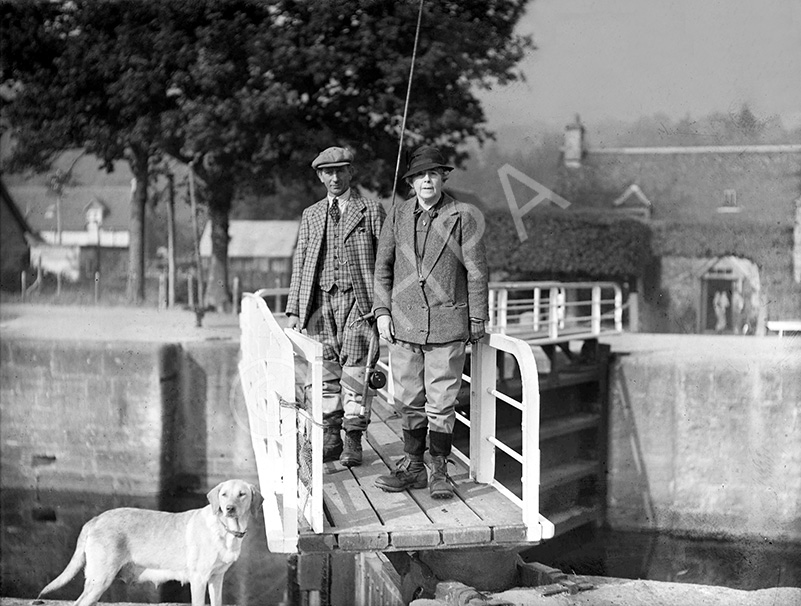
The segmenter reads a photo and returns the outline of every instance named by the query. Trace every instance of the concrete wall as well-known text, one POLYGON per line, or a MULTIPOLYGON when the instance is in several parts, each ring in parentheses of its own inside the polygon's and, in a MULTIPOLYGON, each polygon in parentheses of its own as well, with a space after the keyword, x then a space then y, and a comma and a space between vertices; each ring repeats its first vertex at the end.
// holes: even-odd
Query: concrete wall
POLYGON ((0 456, 3 462, 0 483, 2 488, 155 496, 167 491, 203 491, 226 478, 237 476, 254 481, 256 473, 247 425, 247 419, 236 372, 238 345, 233 342, 195 342, 184 344, 115 343, 50 340, 3 339, 2 346, 0 401, 0 456))
MULTIPOLYGON (((688 335, 627 335, 609 340, 615 355, 610 384, 609 523, 618 529, 657 529, 697 535, 757 536, 801 542, 801 343, 790 339, 688 335)), ((257 477, 237 371, 238 345, 234 340, 211 340, 169 344, 3 338, 0 363, 0 487, 45 495, 62 492, 109 495, 113 504, 117 495, 137 496, 159 506, 182 493, 200 495, 221 480, 237 476, 255 482, 257 477)))
POLYGON ((655 529, 706 536, 750 536, 801 542, 801 341, 789 339, 690 335, 679 337, 640 335, 638 344, 629 355, 622 353, 627 344, 611 342, 615 354, 611 379, 608 504, 608 521, 616 529, 655 529))

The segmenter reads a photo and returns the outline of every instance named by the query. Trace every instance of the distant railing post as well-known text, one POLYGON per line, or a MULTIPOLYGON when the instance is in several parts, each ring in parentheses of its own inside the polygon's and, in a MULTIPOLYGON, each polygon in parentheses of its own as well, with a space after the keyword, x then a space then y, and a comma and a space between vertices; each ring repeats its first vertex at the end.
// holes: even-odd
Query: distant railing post
POLYGON ((508 290, 504 288, 498 291, 498 308, 497 312, 498 316, 498 325, 504 333, 507 329, 508 315, 508 290))
POLYGON ((166 276, 163 272, 159 274, 158 281, 158 309, 163 310, 167 308, 167 291, 166 276))
POLYGON ((600 334, 601 330, 601 290, 600 286, 592 286, 591 303, 591 332, 594 334, 600 334))
POLYGON ((551 287, 549 290, 549 305, 548 328, 550 338, 555 338, 558 336, 559 320, 559 289, 555 287, 551 287))
MULTIPOLYGON (((638 332, 639 321, 638 298, 638 292, 629 292, 629 331, 633 333, 638 332)), ((617 289, 615 296, 615 302, 616 306, 615 315, 616 330, 622 330, 622 292, 617 289)))
POLYGON ((533 329, 536 333, 540 328, 540 317, 541 295, 541 289, 535 286, 533 294, 533 308, 534 314, 533 329))
POLYGON ((61 296, 62 286, 62 273, 63 272, 59 271, 56 274, 56 296, 59 297, 61 296))
POLYGON ((100 282, 100 272, 96 271, 94 275, 94 300, 96 306, 99 302, 100 282))
POLYGON ((232 308, 232 312, 235 316, 238 313, 240 294, 239 295, 240 287, 240 279, 237 275, 233 279, 233 292, 232 296, 233 300, 232 308))

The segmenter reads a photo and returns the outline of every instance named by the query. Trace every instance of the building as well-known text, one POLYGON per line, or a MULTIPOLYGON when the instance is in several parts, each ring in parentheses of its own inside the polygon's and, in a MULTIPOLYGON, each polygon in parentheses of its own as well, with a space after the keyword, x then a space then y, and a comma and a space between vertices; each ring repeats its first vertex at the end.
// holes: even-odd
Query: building
POLYGON ((801 320, 801 145, 760 145, 604 148, 588 148, 584 140, 584 127, 578 122, 566 128, 563 162, 554 190, 571 203, 568 212, 610 213, 647 222, 652 227, 654 252, 659 260, 647 275, 638 276, 633 287, 640 295, 640 329, 653 332, 763 334, 767 320, 801 320))
MULTIPOLYGON (((300 222, 296 220, 259 221, 255 220, 230 220, 229 225, 229 238, 228 251, 229 273, 230 279, 239 278, 240 284, 240 292, 253 292, 262 288, 288 288, 290 283, 293 256, 300 222)), ((207 222, 200 240, 200 253, 206 272, 211 254, 211 223, 207 222)))
POLYGON ((30 246, 36 244, 37 240, 34 232, 23 215, 18 208, 6 188, 4 181, 0 178, 0 243, 0 289, 8 291, 17 291, 21 286, 21 275, 30 265, 30 246))
POLYGON ((48 173, 4 175, 9 195, 31 229, 40 239, 30 247, 30 265, 75 281, 82 277, 92 278, 97 270, 107 274, 125 274, 127 263, 132 176, 126 162, 116 162, 111 174, 101 167, 99 159, 80 150, 71 150, 60 155, 48 173))

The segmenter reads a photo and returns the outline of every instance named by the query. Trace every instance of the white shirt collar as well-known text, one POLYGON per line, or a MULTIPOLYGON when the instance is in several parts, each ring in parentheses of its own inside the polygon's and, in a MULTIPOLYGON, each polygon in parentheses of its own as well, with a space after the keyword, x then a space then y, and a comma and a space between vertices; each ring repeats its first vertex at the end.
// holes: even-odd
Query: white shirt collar
POLYGON ((329 208, 333 202, 334 197, 338 199, 340 211, 344 211, 350 198, 351 194, 351 190, 350 188, 343 193, 343 194, 339 196, 327 195, 329 208))

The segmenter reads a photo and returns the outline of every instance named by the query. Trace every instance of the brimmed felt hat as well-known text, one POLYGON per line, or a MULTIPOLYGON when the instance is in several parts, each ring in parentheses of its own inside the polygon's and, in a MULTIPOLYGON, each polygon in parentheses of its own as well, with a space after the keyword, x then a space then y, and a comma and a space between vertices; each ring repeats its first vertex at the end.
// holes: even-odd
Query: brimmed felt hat
POLYGON ((419 173, 438 168, 450 171, 454 168, 446 163, 444 157, 436 147, 426 145, 417 148, 413 152, 406 171, 401 178, 405 179, 419 173))
POLYGON ((322 151, 311 163, 312 168, 317 169, 329 167, 334 167, 350 165, 353 160, 353 155, 351 151, 345 148, 333 146, 322 151))

